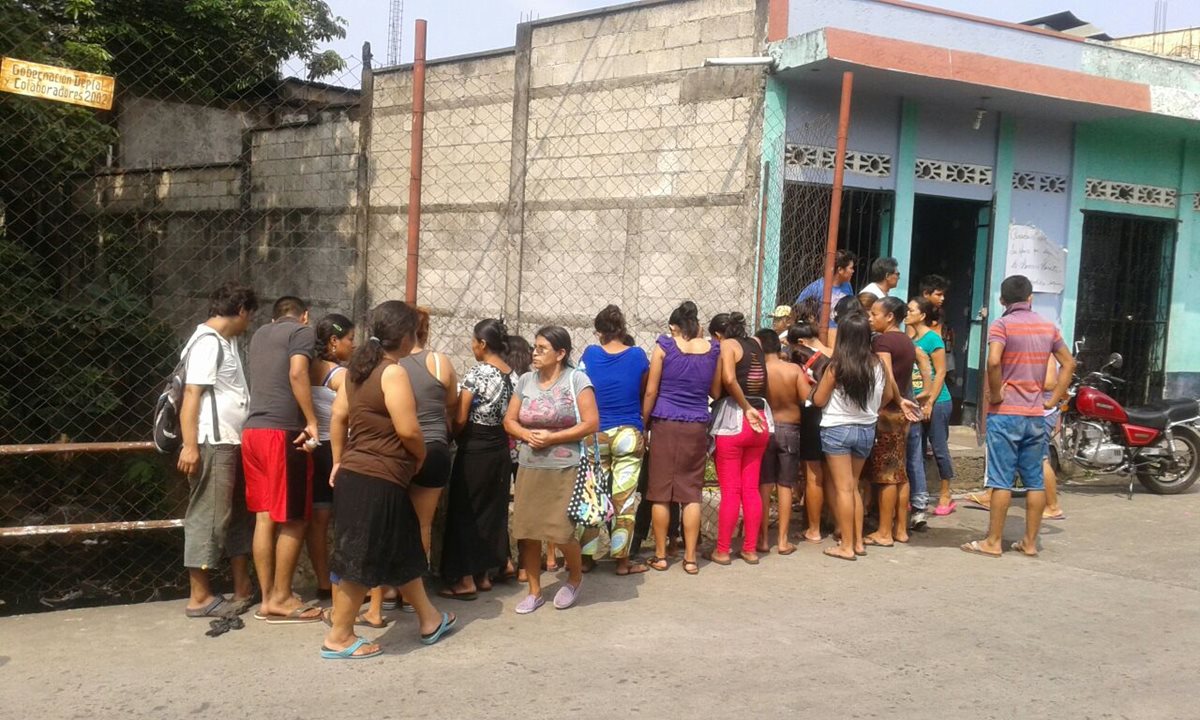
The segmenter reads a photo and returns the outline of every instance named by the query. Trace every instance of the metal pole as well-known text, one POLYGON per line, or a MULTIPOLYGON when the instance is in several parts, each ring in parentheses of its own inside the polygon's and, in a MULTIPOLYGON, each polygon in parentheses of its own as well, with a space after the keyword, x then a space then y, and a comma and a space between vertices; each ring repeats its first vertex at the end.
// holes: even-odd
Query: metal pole
POLYGON ((768 160, 763 167, 763 177, 761 189, 761 200, 759 232, 759 249, 757 261, 758 274, 755 301, 753 327, 757 329, 760 325, 763 289, 765 270, 765 252, 766 228, 768 213, 768 194, 771 169, 771 164, 768 160))
POLYGON ((363 65, 361 73, 361 92, 359 108, 359 142, 356 172, 355 244, 356 256, 353 296, 353 316, 356 322, 365 326, 369 293, 368 272, 368 263, 370 228, 370 198, 371 190, 370 149, 372 133, 373 101, 373 79, 372 58, 370 44, 365 42, 363 46, 363 65))
POLYGON ((830 215, 827 242, 819 333, 823 342, 828 342, 828 329, 831 312, 831 300, 834 270, 836 260, 844 179, 844 171, 848 133, 850 124, 850 114, 853 83, 853 72, 843 72, 841 98, 830 215))
POLYGON ((0 456, 21 456, 51 454, 95 453, 116 452, 149 452, 155 449, 153 442, 146 441, 140 442, 105 442, 83 443, 65 443, 0 445, 0 456))
POLYGON ((426 64, 426 21, 418 18, 415 25, 411 146, 409 195, 407 219, 406 301, 416 304, 420 239, 419 234, 421 197, 426 64))

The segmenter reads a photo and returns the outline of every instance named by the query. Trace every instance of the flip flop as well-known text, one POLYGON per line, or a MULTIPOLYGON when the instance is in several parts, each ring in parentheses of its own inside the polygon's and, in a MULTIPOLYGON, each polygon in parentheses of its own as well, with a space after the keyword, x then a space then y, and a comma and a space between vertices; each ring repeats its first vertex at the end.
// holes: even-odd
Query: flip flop
POLYGON ((850 561, 857 561, 857 555, 846 556, 832 552, 834 549, 833 547, 824 549, 823 554, 829 557, 841 560, 850 561))
POLYGON ((979 509, 990 510, 990 501, 985 500, 981 494, 977 493, 973 493, 967 496, 968 505, 979 509))
POLYGON ((366 659, 380 655, 384 652, 381 647, 372 652, 360 654, 354 654, 363 646, 372 642, 366 638, 357 637, 355 642, 343 650, 333 650, 322 645, 321 652, 321 658, 331 660, 355 660, 366 659))
POLYGON ((364 615, 360 614, 356 618, 354 625, 356 626, 369 627, 375 629, 383 629, 388 627, 390 623, 386 618, 380 623, 377 624, 367 619, 364 615))
POLYGON ((743 552, 740 556, 741 559, 748 564, 753 565, 757 565, 761 563, 761 558, 756 555, 758 554, 752 554, 749 556, 743 552))
POLYGON ((1060 512, 1058 515, 1051 515, 1043 514, 1042 518, 1045 520, 1054 520, 1058 521, 1065 520, 1067 516, 1063 513, 1060 512))
POLYGON ((226 614, 217 610, 227 603, 226 597, 220 595, 216 595, 212 601, 204 607, 191 609, 185 607, 185 615, 189 618, 205 618, 209 617, 216 618, 224 617, 226 614))
POLYGON ((641 574, 647 572, 649 568, 646 564, 638 562, 631 562, 627 567, 626 571, 624 572, 615 571, 614 574, 621 577, 632 575, 641 574))
POLYGON ((825 540, 825 536, 821 536, 819 539, 815 540, 811 539, 806 536, 803 536, 803 541, 812 544, 821 544, 825 540))
POLYGON ((974 540, 960 546, 961 550, 970 554, 974 554, 992 558, 1000 558, 1002 553, 993 553, 985 551, 981 548, 978 540, 974 540))
POLYGON ((443 598, 464 601, 472 601, 476 600, 478 596, 477 592, 461 592, 456 591, 451 588, 444 588, 438 592, 437 595, 443 598))
POLYGON ((285 615, 270 614, 265 616, 265 621, 269 624, 275 625, 306 624, 318 622, 322 621, 321 613, 313 617, 303 617, 303 614, 316 608, 309 606, 300 606, 285 615))
POLYGON ((1038 553, 1036 551, 1033 553, 1028 553, 1024 547, 1021 541, 1015 541, 1010 546, 1010 550, 1014 551, 1027 557, 1037 557, 1038 553))
POLYGON ((437 629, 431 633, 421 635, 421 643, 428 646, 436 643, 448 632, 455 626, 457 618, 443 611, 441 623, 437 629))
POLYGON ((797 548, 794 545, 787 549, 779 548, 776 553, 782 556, 786 556, 795 553, 797 548))
POLYGON ((863 545, 880 547, 887 548, 894 546, 894 542, 891 544, 885 544, 881 543, 874 539, 869 536, 863 538, 863 545))

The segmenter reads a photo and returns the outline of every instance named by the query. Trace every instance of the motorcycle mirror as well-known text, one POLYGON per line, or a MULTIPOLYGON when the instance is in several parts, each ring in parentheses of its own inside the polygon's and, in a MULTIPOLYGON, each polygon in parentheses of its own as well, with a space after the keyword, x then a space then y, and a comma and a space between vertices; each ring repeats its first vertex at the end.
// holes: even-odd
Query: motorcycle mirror
POLYGON ((1121 354, 1115 352, 1110 355, 1109 364, 1115 369, 1121 369, 1123 365, 1123 358, 1121 354))

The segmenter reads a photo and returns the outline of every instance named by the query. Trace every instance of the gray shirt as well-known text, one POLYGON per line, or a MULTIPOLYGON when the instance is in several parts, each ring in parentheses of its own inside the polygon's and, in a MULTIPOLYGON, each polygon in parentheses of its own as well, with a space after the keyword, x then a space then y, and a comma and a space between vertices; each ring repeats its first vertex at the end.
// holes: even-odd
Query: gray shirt
POLYGON ((314 356, 315 334, 312 328, 302 324, 295 318, 285 316, 258 329, 253 336, 249 348, 247 369, 251 392, 248 416, 244 426, 248 429, 274 429, 299 431, 305 427, 305 419, 293 394, 289 376, 291 356, 302 355, 311 360, 314 356))
MULTIPOLYGON (((521 403, 519 421, 522 426, 531 430, 546 430, 557 431, 575 426, 578 422, 576 398, 580 392, 593 387, 591 381, 584 372, 574 369, 566 369, 549 389, 541 389, 537 371, 530 371, 520 377, 514 390, 514 396, 519 398, 521 403)), ((519 443, 519 461, 521 466, 532 468, 559 469, 577 466, 580 460, 580 441, 574 441, 535 450, 525 443, 519 443)))

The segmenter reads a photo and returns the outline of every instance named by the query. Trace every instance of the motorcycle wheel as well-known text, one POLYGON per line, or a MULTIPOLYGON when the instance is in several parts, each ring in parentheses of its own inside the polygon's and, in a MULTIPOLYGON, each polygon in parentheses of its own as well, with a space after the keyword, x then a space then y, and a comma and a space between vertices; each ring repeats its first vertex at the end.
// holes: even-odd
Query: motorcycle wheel
POLYGON ((1142 471, 1137 473, 1138 480, 1146 489, 1155 494, 1166 495, 1183 493, 1200 479, 1200 433, 1188 426, 1181 426, 1172 431, 1177 452, 1181 455, 1180 464, 1175 472, 1161 474, 1149 471, 1142 471))

